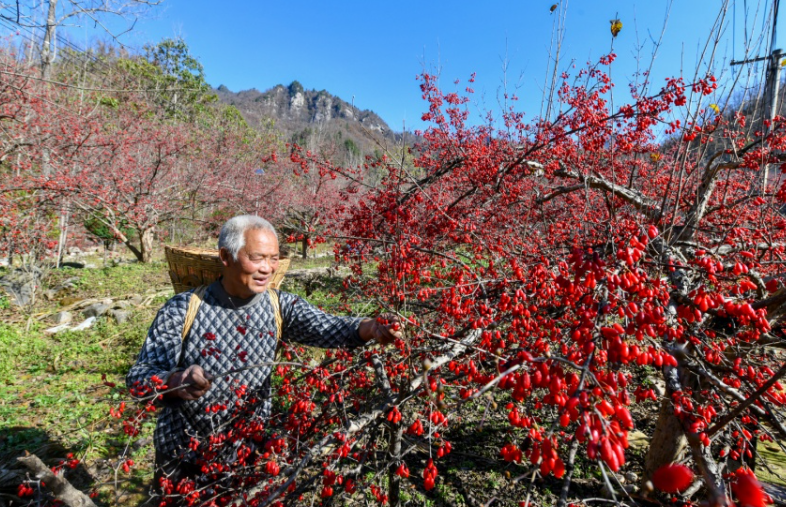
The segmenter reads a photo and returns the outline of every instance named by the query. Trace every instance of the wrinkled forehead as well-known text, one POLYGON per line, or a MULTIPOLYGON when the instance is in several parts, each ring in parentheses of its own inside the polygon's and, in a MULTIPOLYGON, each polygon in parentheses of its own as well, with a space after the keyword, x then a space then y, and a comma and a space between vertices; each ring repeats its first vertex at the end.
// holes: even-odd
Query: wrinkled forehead
POLYGON ((245 232, 245 244, 243 249, 250 255, 254 254, 269 255, 278 255, 279 249, 279 244, 275 235, 270 231, 263 229, 250 229, 245 232))

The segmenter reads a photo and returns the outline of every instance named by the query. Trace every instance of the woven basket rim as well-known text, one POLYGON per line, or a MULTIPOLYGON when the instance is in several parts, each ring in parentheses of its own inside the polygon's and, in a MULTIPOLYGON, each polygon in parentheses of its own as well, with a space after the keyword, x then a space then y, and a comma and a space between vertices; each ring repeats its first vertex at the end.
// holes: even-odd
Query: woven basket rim
MULTIPOLYGON (((223 270, 223 264, 219 257, 219 249, 208 249, 197 247, 176 247, 165 245, 165 252, 171 281, 176 293, 191 289, 199 285, 207 284, 219 278, 223 270)), ((279 288, 291 263, 291 258, 281 258, 279 266, 273 277, 273 287, 279 288)))
MULTIPOLYGON (((188 246, 182 246, 164 245, 165 254, 169 252, 176 253, 217 256, 219 251, 219 248, 211 248, 188 246)), ((285 248, 280 251, 280 258, 285 259, 290 259, 291 257, 287 249, 285 248)))

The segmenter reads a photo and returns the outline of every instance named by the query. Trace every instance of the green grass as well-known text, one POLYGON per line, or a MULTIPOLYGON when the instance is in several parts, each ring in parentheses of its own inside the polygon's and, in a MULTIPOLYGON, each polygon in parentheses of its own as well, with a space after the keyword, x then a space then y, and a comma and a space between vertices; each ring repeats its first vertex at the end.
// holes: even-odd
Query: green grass
POLYGON ((770 483, 777 484, 781 486, 786 486, 786 455, 775 442, 759 442, 757 446, 757 451, 766 461, 770 469, 769 470, 763 466, 756 466, 756 473, 760 479, 770 483))
POLYGON ((150 290, 167 287, 169 283, 168 268, 166 262, 154 262, 149 264, 134 263, 88 269, 65 268, 58 270, 50 270, 47 282, 49 286, 54 286, 66 279, 77 277, 75 284, 77 286, 76 295, 84 295, 95 298, 109 296, 119 296, 131 294, 143 294, 150 290))
POLYGON ((300 257, 290 257, 290 269, 307 269, 328 267, 334 264, 334 258, 333 254, 328 256, 315 258, 311 257, 304 259, 300 257))
MULTIPOLYGON (((100 297, 117 297, 169 289, 166 265, 160 262, 151 264, 124 264, 108 268, 50 270, 43 280, 44 290, 56 286, 64 280, 76 277, 75 288, 63 293, 53 302, 38 297, 34 307, 21 310, 4 303, 0 305, 0 389, 0 463, 13 463, 16 457, 27 451, 36 454, 48 464, 55 464, 70 452, 87 464, 105 459, 112 460, 123 454, 128 440, 120 429, 121 420, 109 418, 109 408, 117 406, 128 395, 123 391, 125 375, 140 349, 148 327, 164 297, 156 299, 150 306, 135 309, 127 322, 119 326, 110 318, 99 319, 94 327, 82 332, 65 332, 49 336, 42 331, 53 325, 48 316, 62 309, 61 302, 100 297), (102 376, 119 387, 112 388, 104 384, 102 376)), ((135 473, 150 481, 152 448, 149 444, 133 450, 142 465, 135 473)), ((87 474, 78 474, 75 486, 86 489, 87 474)), ((144 426, 140 439, 152 435, 152 422, 144 426)), ((74 311, 74 322, 83 318, 74 311)))

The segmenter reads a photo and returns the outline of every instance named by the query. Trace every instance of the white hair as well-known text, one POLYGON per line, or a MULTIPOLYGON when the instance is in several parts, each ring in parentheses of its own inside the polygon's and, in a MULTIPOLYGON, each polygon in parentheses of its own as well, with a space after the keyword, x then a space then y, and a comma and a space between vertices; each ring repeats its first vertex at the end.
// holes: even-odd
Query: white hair
POLYGON ((269 231, 278 239, 277 232, 271 223, 264 219, 256 215, 240 215, 229 219, 222 227, 219 236, 218 245, 218 249, 225 248, 234 260, 238 261, 238 253, 245 244, 245 232, 248 230, 257 230, 261 229, 269 231))

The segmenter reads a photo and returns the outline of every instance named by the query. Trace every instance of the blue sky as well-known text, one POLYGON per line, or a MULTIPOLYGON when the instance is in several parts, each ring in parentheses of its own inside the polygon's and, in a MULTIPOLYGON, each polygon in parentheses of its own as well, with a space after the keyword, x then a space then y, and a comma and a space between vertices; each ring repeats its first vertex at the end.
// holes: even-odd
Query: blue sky
MULTIPOLYGON (((612 43, 609 20, 618 17, 624 25, 613 46, 618 58, 612 70, 621 101, 639 63, 649 65, 654 40, 660 36, 669 3, 665 0, 566 0, 551 14, 550 8, 557 0, 480 1, 324 1, 276 2, 266 1, 167 0, 152 12, 153 19, 142 19, 124 41, 133 47, 172 36, 182 36, 204 66, 208 81, 215 86, 223 84, 235 91, 253 88, 262 90, 297 79, 308 89, 326 90, 362 108, 376 111, 394 130, 423 128, 420 116, 425 109, 415 77, 424 70, 441 73, 441 84, 452 91, 454 79, 462 79, 461 90, 470 74, 477 72, 475 103, 471 104, 472 116, 478 122, 485 109, 496 109, 503 80, 521 99, 518 107, 530 117, 539 113, 553 23, 565 9, 565 32, 560 70, 567 68, 572 60, 579 66, 608 52, 612 43), (507 61, 507 72, 503 72, 503 61, 507 61)), ((665 36, 652 73, 658 89, 667 75, 692 74, 698 55, 722 4, 722 0, 675 0, 670 10, 665 36)), ((744 41, 744 4, 748 6, 748 33, 760 33, 764 16, 769 19, 770 0, 729 0, 725 33, 719 48, 718 61, 742 58, 744 41)), ((780 22, 781 31, 786 30, 786 19, 780 22)), ((78 30, 70 35, 79 42, 78 30)))

